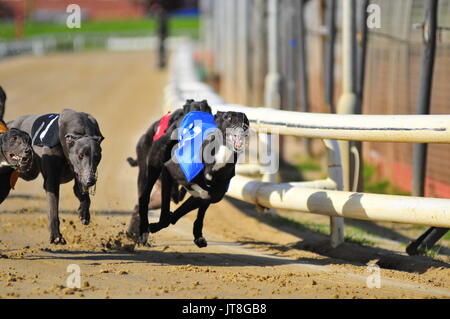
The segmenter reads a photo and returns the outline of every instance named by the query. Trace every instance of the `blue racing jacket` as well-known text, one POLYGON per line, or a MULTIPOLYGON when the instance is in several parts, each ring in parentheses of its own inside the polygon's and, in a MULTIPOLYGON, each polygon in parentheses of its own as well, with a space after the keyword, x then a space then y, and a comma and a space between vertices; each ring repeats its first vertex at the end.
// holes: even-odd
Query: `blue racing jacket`
POLYGON ((201 148, 203 143, 207 136, 214 132, 218 127, 214 120, 214 116, 210 113, 198 111, 193 111, 186 114, 183 119, 178 130, 178 146, 175 152, 175 157, 185 176, 187 181, 189 182, 193 179, 203 170, 204 166, 202 159, 201 148))

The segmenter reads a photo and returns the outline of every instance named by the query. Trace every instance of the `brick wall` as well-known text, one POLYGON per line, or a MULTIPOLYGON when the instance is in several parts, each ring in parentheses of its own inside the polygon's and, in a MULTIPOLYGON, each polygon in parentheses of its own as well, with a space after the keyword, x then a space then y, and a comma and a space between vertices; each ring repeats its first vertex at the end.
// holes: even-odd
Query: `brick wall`
POLYGON ((33 10, 46 9, 60 10, 65 11, 68 5, 74 3, 78 4, 82 10, 86 10, 88 12, 90 19, 96 20, 107 19, 139 18, 146 14, 145 4, 146 0, 75 0, 27 0, 0 0, 0 4, 13 9, 16 12, 22 12, 26 6, 27 13, 31 13, 33 10), (28 5, 24 4, 28 1, 28 5))

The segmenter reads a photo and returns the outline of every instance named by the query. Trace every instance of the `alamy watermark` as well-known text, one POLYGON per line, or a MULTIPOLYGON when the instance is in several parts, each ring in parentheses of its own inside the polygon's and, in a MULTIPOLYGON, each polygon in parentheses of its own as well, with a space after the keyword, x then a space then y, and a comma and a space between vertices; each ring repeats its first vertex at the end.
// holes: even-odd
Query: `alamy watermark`
POLYGON ((369 29, 377 29, 381 28, 381 9, 379 5, 377 4, 371 4, 367 6, 367 12, 368 14, 366 22, 369 29))
POLYGON ((376 288, 381 288, 381 269, 378 265, 374 264, 371 264, 367 266, 366 271, 370 273, 366 280, 366 284, 369 289, 376 288))
POLYGON ((81 28, 81 7, 77 4, 69 4, 66 9, 66 13, 68 13, 68 16, 66 20, 66 25, 69 29, 80 28, 81 28))
POLYGON ((66 284, 67 288, 81 288, 81 269, 79 265, 75 264, 70 264, 65 271, 71 274, 67 277, 66 284))

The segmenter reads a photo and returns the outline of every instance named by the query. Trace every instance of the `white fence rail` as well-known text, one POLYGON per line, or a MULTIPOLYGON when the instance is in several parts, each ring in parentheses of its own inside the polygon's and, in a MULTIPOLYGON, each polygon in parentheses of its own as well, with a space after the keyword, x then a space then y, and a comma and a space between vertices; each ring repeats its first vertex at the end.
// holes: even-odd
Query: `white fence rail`
POLYGON ((324 139, 329 151, 329 179, 316 181, 278 184, 265 182, 238 175, 232 179, 227 195, 260 206, 269 208, 291 210, 331 216, 332 246, 337 246, 342 240, 343 235, 342 230, 333 227, 342 227, 332 218, 343 217, 376 221, 385 221, 442 227, 450 227, 450 199, 427 198, 347 192, 342 192, 342 174, 339 158, 339 149, 335 140, 346 140, 392 142, 421 142, 450 143, 450 115, 353 115, 321 114, 293 112, 263 108, 254 108, 237 105, 229 105, 207 85, 199 81, 193 60, 193 43, 185 42, 173 53, 171 61, 171 78, 165 93, 167 110, 181 107, 187 99, 208 100, 214 111, 232 110, 245 112, 251 123, 251 128, 264 131, 275 130, 281 134, 324 139))

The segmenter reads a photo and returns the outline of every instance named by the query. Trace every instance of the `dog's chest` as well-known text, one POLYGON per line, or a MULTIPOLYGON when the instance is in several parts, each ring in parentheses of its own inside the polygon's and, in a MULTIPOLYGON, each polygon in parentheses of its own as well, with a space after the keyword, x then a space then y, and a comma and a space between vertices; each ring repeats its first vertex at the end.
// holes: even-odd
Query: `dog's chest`
POLYGON ((10 167, 10 165, 6 160, 2 160, 1 162, 0 160, 0 168, 6 167, 10 167))
MULTIPOLYGON (((220 146, 218 150, 214 156, 214 164, 212 168, 212 171, 217 171, 224 167, 227 164, 232 162, 233 155, 234 155, 232 151, 227 147, 224 145, 220 145, 220 146)), ((212 178, 208 178, 208 176, 206 177, 210 180, 212 178)))

